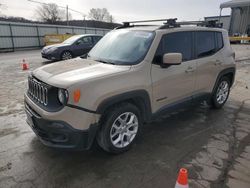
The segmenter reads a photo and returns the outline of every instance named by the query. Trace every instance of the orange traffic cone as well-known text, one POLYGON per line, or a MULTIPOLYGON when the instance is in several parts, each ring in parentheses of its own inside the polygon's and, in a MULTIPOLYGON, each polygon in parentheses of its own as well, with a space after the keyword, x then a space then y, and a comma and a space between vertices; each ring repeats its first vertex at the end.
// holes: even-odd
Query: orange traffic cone
POLYGON ((187 169, 183 168, 181 168, 179 172, 178 178, 176 183, 175 188, 189 188, 188 181, 188 173, 187 169))
POLYGON ((22 70, 28 70, 29 68, 28 64, 26 62, 24 58, 22 61, 22 70))

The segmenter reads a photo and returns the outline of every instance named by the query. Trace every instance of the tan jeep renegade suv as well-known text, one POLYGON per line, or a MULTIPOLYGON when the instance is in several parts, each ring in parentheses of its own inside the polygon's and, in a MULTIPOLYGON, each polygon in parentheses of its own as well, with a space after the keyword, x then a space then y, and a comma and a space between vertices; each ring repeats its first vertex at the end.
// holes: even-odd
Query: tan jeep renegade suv
POLYGON ((221 108, 227 100, 235 77, 235 63, 234 54, 230 46, 227 30, 216 28, 216 24, 200 24, 200 26, 184 26, 186 23, 179 23, 169 19, 163 26, 136 26, 129 23, 106 34, 89 53, 86 59, 76 59, 44 66, 32 72, 28 79, 29 88, 25 96, 25 105, 28 123, 39 138, 45 145, 58 148, 77 149, 89 149, 95 139, 105 151, 113 153, 120 153, 129 149, 134 142, 145 122, 149 121, 163 113, 167 113, 179 107, 195 102, 208 101, 215 108, 221 108))

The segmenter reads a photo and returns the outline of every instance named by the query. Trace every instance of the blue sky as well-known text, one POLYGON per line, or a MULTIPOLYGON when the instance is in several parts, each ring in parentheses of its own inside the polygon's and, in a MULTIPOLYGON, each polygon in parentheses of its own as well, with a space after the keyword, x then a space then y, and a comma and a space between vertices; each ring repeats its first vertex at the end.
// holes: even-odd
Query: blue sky
MULTIPOLYGON (((115 21, 119 22, 133 20, 147 19, 168 18, 178 17, 180 21, 181 20, 198 20, 202 19, 206 16, 214 16, 219 14, 219 5, 223 2, 229 1, 227 0, 136 0, 125 0, 121 1, 117 0, 53 0, 39 0, 46 3, 56 3, 62 6, 68 4, 70 8, 74 9, 87 14, 91 8, 107 8, 114 17, 115 21)), ((0 0, 0 3, 4 4, 8 7, 1 11, 4 14, 8 16, 21 16, 30 19, 36 19, 35 8, 36 10, 37 5, 26 0, 0 0)), ((72 13, 72 17, 75 19, 82 19, 81 15, 76 13, 72 13)), ((229 14, 231 10, 224 10, 222 14, 229 14)))

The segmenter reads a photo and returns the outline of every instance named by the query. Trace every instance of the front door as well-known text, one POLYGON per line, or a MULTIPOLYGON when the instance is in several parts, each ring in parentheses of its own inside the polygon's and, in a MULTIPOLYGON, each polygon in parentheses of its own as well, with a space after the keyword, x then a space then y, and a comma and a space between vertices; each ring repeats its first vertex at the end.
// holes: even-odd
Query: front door
POLYGON ((184 101, 192 96, 195 88, 196 62, 193 58, 193 32, 177 32, 175 33, 170 33, 163 36, 153 61, 151 73, 152 77, 153 97, 153 113, 168 105, 184 101), (161 66, 162 62, 162 58, 164 53, 182 53, 183 57, 183 62, 179 65, 172 65, 164 68, 161 66))
POLYGON ((76 56, 80 56, 85 54, 88 53, 93 46, 92 37, 90 36, 86 36, 84 37, 83 37, 76 42, 73 51, 74 49, 74 53, 76 56))

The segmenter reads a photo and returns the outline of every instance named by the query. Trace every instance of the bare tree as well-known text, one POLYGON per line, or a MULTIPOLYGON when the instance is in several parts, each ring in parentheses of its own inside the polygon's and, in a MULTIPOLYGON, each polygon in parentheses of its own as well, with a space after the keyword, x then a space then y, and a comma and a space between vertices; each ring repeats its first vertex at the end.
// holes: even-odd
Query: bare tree
POLYGON ((38 15, 39 20, 49 23, 56 23, 54 22, 62 20, 64 16, 63 17, 64 11, 60 10, 58 6, 59 5, 57 5, 53 3, 48 3, 50 4, 44 4, 39 7, 36 11, 36 12, 38 15))
POLYGON ((0 16, 2 12, 1 11, 8 8, 7 7, 5 4, 0 3, 0 16))
POLYGON ((88 14, 89 19, 98 21, 102 21, 113 22, 113 18, 114 19, 112 15, 110 15, 109 11, 105 8, 95 8, 97 9, 93 8, 91 10, 90 8, 89 16, 88 14))

